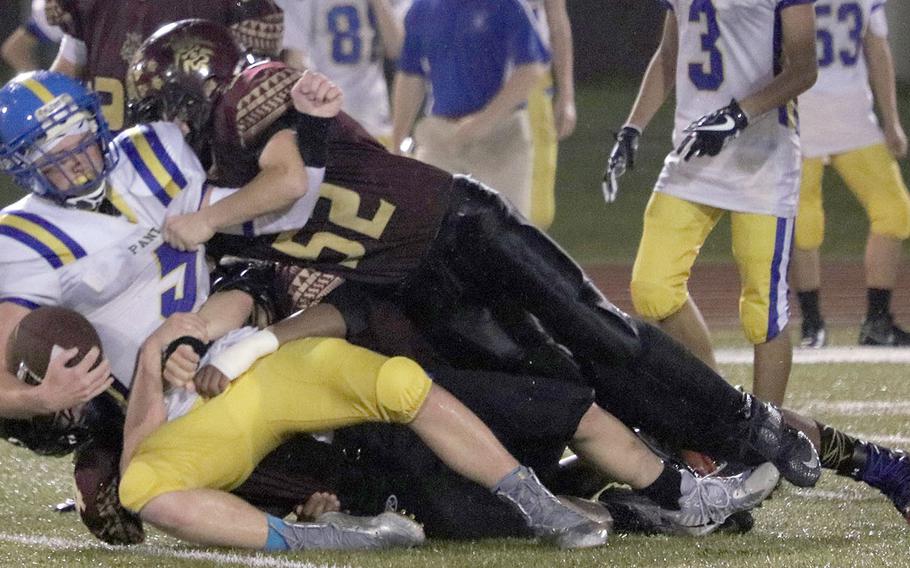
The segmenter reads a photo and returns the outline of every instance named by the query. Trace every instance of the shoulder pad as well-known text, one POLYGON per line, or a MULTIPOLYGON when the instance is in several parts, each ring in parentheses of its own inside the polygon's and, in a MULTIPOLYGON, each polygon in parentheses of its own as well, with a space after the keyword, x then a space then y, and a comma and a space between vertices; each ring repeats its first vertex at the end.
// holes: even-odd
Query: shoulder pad
POLYGON ((234 119, 231 129, 243 148, 254 146, 257 137, 265 131, 279 118, 292 108, 290 92, 292 87, 302 74, 280 62, 265 62, 252 65, 237 76, 228 88, 221 103, 225 107, 221 109, 234 119))

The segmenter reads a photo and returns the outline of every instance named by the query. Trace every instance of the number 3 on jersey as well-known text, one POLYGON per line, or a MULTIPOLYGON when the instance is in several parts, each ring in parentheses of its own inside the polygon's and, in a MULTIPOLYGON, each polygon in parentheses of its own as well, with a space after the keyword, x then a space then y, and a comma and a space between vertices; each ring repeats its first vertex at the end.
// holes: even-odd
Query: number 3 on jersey
POLYGON ((688 18, 689 22, 700 22, 704 19, 706 30, 701 36, 701 49, 707 56, 707 61, 688 63, 688 76, 697 89, 713 91, 718 89, 723 82, 724 78, 723 55, 716 45, 717 41, 720 37, 720 30, 717 19, 716 9, 710 0, 694 0, 690 7, 688 18))
POLYGON ((163 244, 154 251, 159 263, 161 275, 161 316, 167 317, 174 313, 192 311, 196 300, 196 252, 190 251, 184 252, 178 251, 167 244, 163 244))

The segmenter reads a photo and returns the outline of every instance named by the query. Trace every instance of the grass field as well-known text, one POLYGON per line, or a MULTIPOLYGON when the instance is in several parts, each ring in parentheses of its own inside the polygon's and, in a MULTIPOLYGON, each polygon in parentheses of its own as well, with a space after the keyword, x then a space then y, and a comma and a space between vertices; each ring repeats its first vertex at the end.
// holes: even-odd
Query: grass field
MULTIPOLYGON (((566 552, 549 550, 518 539, 468 543, 431 542, 422 549, 376 553, 314 553, 265 556, 222 550, 195 550, 152 531, 148 544, 126 549, 109 548, 96 542, 83 528, 75 515, 52 512, 50 505, 71 496, 68 459, 39 459, 22 450, 2 443, 0 452, 3 474, 0 492, 0 566, 286 566, 419 567, 423 566, 470 567, 562 566, 723 567, 743 568, 773 566, 801 567, 910 566, 908 555, 909 529, 887 500, 869 488, 826 473, 817 488, 803 491, 784 485, 756 514, 756 526, 750 534, 739 536, 715 535, 702 539, 612 534, 609 545, 596 551, 566 552)), ((910 448, 910 383, 906 364, 817 364, 795 366, 788 400, 789 406, 810 411, 813 416, 883 443, 910 448)), ((752 371, 746 365, 723 365, 730 381, 748 386, 752 371)), ((740 347, 739 334, 721 332, 717 342, 724 347, 740 347)), ((833 337, 850 341, 856 335, 853 329, 836 332, 833 337)))
MULTIPOLYGON (((107 548, 93 540, 73 514, 56 514, 49 506, 72 495, 68 460, 37 459, 24 451, 0 443, 0 462, 3 471, 0 489, 0 566, 351 566, 355 567, 480 566, 596 566, 725 567, 910 566, 910 531, 888 502, 873 490, 827 475, 816 489, 806 491, 784 486, 756 515, 756 527, 749 535, 695 539, 614 535, 607 547, 595 551, 561 552, 544 549, 522 541, 491 541, 479 543, 430 542, 424 549, 370 554, 317 553, 267 557, 226 551, 197 551, 153 532, 147 545, 125 549, 107 548)), ((612 143, 610 131, 620 125, 635 94, 636 82, 618 79, 607 85, 581 86, 579 93, 579 128, 573 137, 561 146, 557 219, 550 233, 583 262, 631 262, 637 245, 643 207, 669 144, 670 113, 661 113, 643 139, 637 170, 624 178, 618 203, 608 207, 601 200, 599 185, 604 159, 612 143)), ((910 447, 910 383, 906 364, 817 364, 796 366, 791 381, 789 405, 812 410, 814 416, 870 438, 897 446, 910 447)), ((830 176, 828 237, 823 252, 828 258, 860 256, 867 226, 863 214, 836 178, 830 176)), ((703 255, 709 261, 728 260, 728 226, 722 225, 706 246, 703 255)), ((748 386, 752 371, 746 365, 724 365, 725 374, 732 382, 748 386)), ((6 204, 21 194, 4 180, 0 181, 0 203, 6 204)), ((725 347, 739 346, 739 331, 721 332, 716 340, 725 347)), ((910 88, 904 87, 900 96, 904 116, 910 116, 910 88)), ((853 341, 856 330, 835 330, 834 340, 853 341)))

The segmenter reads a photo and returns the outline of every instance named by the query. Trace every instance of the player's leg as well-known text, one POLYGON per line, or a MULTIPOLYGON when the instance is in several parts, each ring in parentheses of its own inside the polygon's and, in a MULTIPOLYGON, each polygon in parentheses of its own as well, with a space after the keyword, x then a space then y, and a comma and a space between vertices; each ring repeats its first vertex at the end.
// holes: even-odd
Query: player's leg
POLYGON ((270 378, 269 397, 269 415, 280 417, 299 416, 293 421, 269 419, 275 429, 287 431, 315 431, 372 420, 406 424, 453 470, 487 488, 521 512, 532 532, 562 547, 585 547, 602 545, 606 539, 606 528, 570 510, 544 488, 531 470, 518 464, 481 420, 446 390, 433 384, 420 366, 412 360, 402 357, 389 358, 337 339, 298 340, 284 346, 276 353, 293 352, 289 359, 269 357, 260 361, 251 372, 270 378), (300 416, 299 403, 310 400, 320 401, 315 412, 300 416), (300 367, 307 369, 306 377, 300 377, 300 367))
POLYGON ((526 220, 531 214, 531 196, 533 151, 528 113, 525 109, 515 111, 494 128, 487 136, 473 141, 462 150, 462 158, 467 170, 462 170, 483 183, 495 188, 526 220))
POLYGON ((803 320, 801 331, 801 347, 819 348, 825 345, 827 338, 825 323, 821 313, 819 299, 821 282, 820 259, 819 250, 824 238, 825 220, 822 197, 822 182, 824 170, 824 162, 822 158, 807 158, 802 160, 802 167, 799 204, 796 220, 792 269, 792 281, 797 293, 803 320))
POLYGON ((839 174, 866 210, 870 223, 870 232, 866 247, 865 264, 868 302, 867 313, 860 335, 860 343, 875 345, 910 345, 910 335, 894 323, 890 308, 891 294, 896 283, 899 268, 902 242, 910 235, 910 198, 896 162, 883 144, 879 144, 843 154, 835 157, 833 163, 839 174))
POLYGON ((698 309, 688 292, 687 285, 694 262, 703 243, 724 212, 718 209, 690 202, 669 195, 654 192, 645 211, 643 232, 632 273, 631 290, 633 304, 637 312, 646 319, 658 322, 661 328, 713 368, 717 368, 708 330, 698 309))
POLYGON ((669 521, 685 527, 717 528, 729 515, 755 507, 770 494, 778 482, 779 474, 774 465, 766 464, 753 471, 729 478, 715 477, 697 478, 687 469, 681 470, 664 462, 621 422, 593 404, 579 422, 571 446, 578 455, 612 478, 627 484, 665 509, 664 515, 669 521))
POLYGON ((896 450, 854 437, 840 430, 789 410, 784 410, 784 415, 788 423, 806 433, 818 451, 822 467, 835 471, 839 475, 863 482, 879 490, 890 499, 893 504, 905 519, 910 523, 910 456, 900 450, 896 450))
MULTIPOLYGON (((788 479, 802 485, 813 484, 818 475, 790 474, 785 462, 794 457, 794 470, 803 446, 791 445, 781 453, 781 427, 779 413, 734 389, 718 375, 659 330, 637 323, 606 300, 587 278, 583 271, 551 240, 510 213, 510 209, 493 192, 466 178, 456 178, 453 206, 433 252, 428 272, 444 267, 461 287, 521 298, 524 309, 538 318, 550 334, 572 351, 574 357, 588 365, 588 379, 596 391, 598 403, 629 425, 640 425, 659 438, 677 440, 695 449, 727 444, 727 452, 749 455, 755 464, 763 458, 774 460, 788 479)), ((421 278, 414 278, 410 288, 420 285, 421 278)))
POLYGON ((555 185, 558 150, 558 141, 552 104, 553 82, 551 73, 547 73, 538 86, 530 92, 528 99, 528 111, 530 119, 533 155, 531 201, 531 211, 529 219, 535 226, 542 230, 549 229, 555 215, 555 185))
POLYGON ((754 374, 753 391, 758 397, 777 405, 783 404, 792 358, 792 349, 786 327, 789 320, 788 286, 787 278, 793 234, 794 220, 766 215, 731 213, 732 251, 739 270, 741 283, 740 317, 744 332, 754 347, 754 374))

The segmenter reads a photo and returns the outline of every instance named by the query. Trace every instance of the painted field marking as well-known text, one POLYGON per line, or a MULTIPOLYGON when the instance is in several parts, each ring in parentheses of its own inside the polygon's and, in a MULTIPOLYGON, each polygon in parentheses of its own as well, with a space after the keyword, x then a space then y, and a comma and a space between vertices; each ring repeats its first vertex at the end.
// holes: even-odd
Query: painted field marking
POLYGON ((256 554, 245 555, 234 553, 224 553, 201 550, 177 550, 161 546, 143 545, 124 547, 108 546, 95 541, 78 540, 30 535, 0 533, 0 542, 16 544, 25 546, 49 549, 56 551, 105 551, 135 556, 140 556, 195 560, 210 562, 217 565, 234 565, 258 568, 342 568, 335 564, 318 564, 256 554))
POLYGON ((899 401, 874 401, 856 400, 824 401, 817 400, 806 402, 798 407, 798 411, 810 415, 817 413, 828 413, 851 416, 910 416, 910 401, 903 400, 899 401))
MULTIPOLYGON (((820 349, 794 349, 793 364, 863 363, 889 363, 893 364, 910 363, 910 349, 906 348, 845 346, 841 347, 827 347, 820 349)), ((749 348, 737 348, 735 349, 719 349, 715 352, 718 364, 751 364, 753 360, 753 350, 749 348)))

